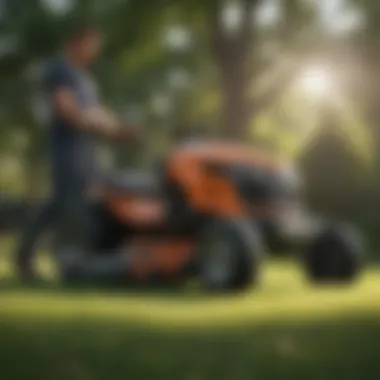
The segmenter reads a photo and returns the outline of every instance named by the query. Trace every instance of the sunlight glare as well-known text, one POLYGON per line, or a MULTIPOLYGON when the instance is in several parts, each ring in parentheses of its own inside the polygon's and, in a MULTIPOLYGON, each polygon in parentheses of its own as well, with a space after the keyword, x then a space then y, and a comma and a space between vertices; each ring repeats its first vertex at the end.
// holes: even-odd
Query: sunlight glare
POLYGON ((299 77, 299 86, 302 92, 310 96, 318 98, 325 97, 332 91, 333 85, 333 81, 330 72, 326 68, 320 67, 313 67, 304 70, 299 77))

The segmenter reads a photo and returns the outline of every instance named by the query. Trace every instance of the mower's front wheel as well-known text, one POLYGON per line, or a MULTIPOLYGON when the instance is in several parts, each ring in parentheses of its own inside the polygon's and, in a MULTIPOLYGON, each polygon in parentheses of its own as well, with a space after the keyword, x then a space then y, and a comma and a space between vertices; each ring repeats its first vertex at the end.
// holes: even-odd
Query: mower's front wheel
POLYGON ((225 220, 214 220, 206 225, 200 239, 198 250, 199 268, 202 287, 209 291, 223 292, 237 290, 242 290, 246 288, 256 281, 259 273, 259 262, 263 252, 263 248, 258 230, 253 227, 252 224, 245 221, 225 220))

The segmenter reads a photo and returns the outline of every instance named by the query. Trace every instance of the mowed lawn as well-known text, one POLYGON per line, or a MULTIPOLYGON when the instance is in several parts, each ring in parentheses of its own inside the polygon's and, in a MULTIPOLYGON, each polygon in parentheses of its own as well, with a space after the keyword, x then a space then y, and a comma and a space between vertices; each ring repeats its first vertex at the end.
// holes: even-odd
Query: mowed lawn
MULTIPOLYGON (((213 297, 204 294, 192 284, 181 290, 158 290, 151 289, 112 291, 90 289, 76 290, 64 290, 55 282, 28 289, 18 283, 12 272, 9 258, 12 244, 11 239, 2 239, 0 255, 0 380, 79 380, 106 379, 225 380, 313 379, 320 380, 355 379, 374 380, 380 378, 380 271, 375 267, 369 268, 357 284, 347 287, 314 288, 304 280, 301 268, 291 260, 266 262, 263 266, 261 285, 241 295, 213 297)), ((49 263, 42 258, 41 269, 48 276, 52 275, 49 263)))

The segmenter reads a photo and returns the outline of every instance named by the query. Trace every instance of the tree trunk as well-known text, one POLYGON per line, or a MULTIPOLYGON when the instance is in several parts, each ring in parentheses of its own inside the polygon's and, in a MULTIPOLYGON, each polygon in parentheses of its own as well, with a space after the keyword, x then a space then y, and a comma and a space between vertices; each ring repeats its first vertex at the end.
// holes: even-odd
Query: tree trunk
POLYGON ((223 100, 221 114, 222 129, 229 138, 244 138, 249 128, 249 118, 254 115, 249 113, 248 106, 248 90, 250 81, 246 73, 243 56, 240 61, 234 58, 226 61, 220 65, 221 73, 221 88, 223 95, 223 100))
POLYGON ((208 11, 211 41, 211 50, 213 58, 219 70, 220 82, 220 88, 222 93, 221 116, 221 122, 222 134, 226 137, 236 139, 245 139, 247 136, 249 121, 253 114, 253 110, 249 109, 249 88, 251 82, 249 64, 249 56, 254 37, 252 21, 252 16, 255 6, 260 2, 257 0, 244 0, 241 2, 242 10, 242 17, 240 26, 238 31, 232 35, 225 30, 221 18, 224 2, 216 0, 211 0, 208 11))

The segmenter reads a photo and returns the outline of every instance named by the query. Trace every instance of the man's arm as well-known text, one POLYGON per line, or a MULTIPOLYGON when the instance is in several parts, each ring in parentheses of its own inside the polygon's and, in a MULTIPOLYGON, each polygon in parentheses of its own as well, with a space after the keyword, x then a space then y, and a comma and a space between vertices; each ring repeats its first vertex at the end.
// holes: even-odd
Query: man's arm
POLYGON ((106 137, 117 139, 132 139, 136 137, 136 128, 130 124, 125 123, 120 121, 113 113, 104 107, 99 106, 91 109, 87 111, 88 117, 92 120, 94 120, 95 127, 100 126, 102 130, 101 134, 106 137))
POLYGON ((137 133, 132 126, 128 126, 120 121, 114 116, 112 114, 101 107, 96 107, 83 111, 78 106, 75 97, 75 95, 71 89, 62 87, 53 91, 53 104, 58 114, 65 119, 76 128, 96 133, 108 138, 115 139, 133 139, 137 133))

